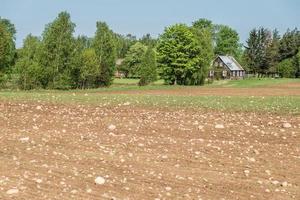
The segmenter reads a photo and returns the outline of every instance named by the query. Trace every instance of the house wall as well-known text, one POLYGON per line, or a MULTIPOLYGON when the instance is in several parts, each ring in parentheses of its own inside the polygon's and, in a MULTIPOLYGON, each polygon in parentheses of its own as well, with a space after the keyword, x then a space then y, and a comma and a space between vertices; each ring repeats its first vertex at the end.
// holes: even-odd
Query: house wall
MULTIPOLYGON (((245 75, 245 71, 244 70, 236 71, 230 71, 223 61, 222 61, 219 57, 215 59, 213 63, 212 70, 214 72, 213 74, 213 78, 218 79, 243 79, 245 75)), ((210 77, 212 74, 213 73, 210 73, 210 77)))

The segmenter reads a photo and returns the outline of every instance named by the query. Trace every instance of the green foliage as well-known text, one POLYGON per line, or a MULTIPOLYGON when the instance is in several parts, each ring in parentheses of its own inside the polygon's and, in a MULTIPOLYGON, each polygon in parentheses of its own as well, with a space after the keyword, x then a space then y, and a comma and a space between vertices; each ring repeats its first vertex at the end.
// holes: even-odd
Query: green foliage
POLYGON ((95 50, 97 57, 101 69, 101 73, 97 76, 96 81, 96 86, 107 86, 111 85, 113 78, 115 70, 115 64, 117 55, 116 48, 115 40, 115 36, 108 26, 105 22, 97 22, 97 29, 95 37, 92 45, 95 50))
POLYGON ((124 58, 131 46, 135 44, 137 41, 136 37, 129 34, 125 36, 119 34, 115 34, 115 38, 117 51, 117 57, 120 58, 124 58))
POLYGON ((80 69, 80 84, 81 88, 90 88, 94 86, 97 76, 100 74, 99 61, 94 49, 85 49, 82 53, 81 57, 82 63, 82 65, 80 69))
POLYGON ((278 72, 276 67, 279 61, 279 53, 280 37, 279 32, 275 29, 273 32, 272 39, 271 43, 269 45, 266 50, 266 56, 268 67, 268 72, 275 73, 277 73, 278 72))
POLYGON ((194 22, 193 23, 193 27, 199 30, 203 29, 207 29, 211 31, 211 32, 213 36, 213 32, 214 26, 211 20, 206 19, 202 18, 194 22))
POLYGON ((125 75, 125 77, 138 77, 140 76, 140 72, 141 64, 147 48, 146 46, 139 42, 138 42, 131 46, 130 48, 126 55, 123 63, 120 69, 120 71, 124 73, 125 75))
POLYGON ((41 82, 42 78, 43 70, 39 62, 39 56, 38 56, 41 49, 41 44, 40 39, 31 35, 28 35, 24 41, 24 45, 22 49, 20 49, 19 54, 18 52, 19 57, 14 70, 17 75, 18 73, 18 79, 17 81, 19 88, 27 90, 41 87, 41 82))
POLYGON ((253 73, 257 73, 266 74, 268 71, 270 66, 269 64, 269 60, 267 56, 267 52, 270 45, 272 41, 272 36, 271 32, 267 29, 263 28, 258 29, 260 30, 253 29, 250 33, 249 39, 247 41, 247 45, 246 49, 245 54, 246 61, 249 68, 253 73))
POLYGON ((157 39, 152 38, 150 34, 147 34, 143 36, 139 41, 140 42, 146 46, 151 47, 149 48, 154 48, 157 44, 157 39))
POLYGON ((281 61, 288 58, 294 57, 298 52, 300 45, 300 31, 299 31, 296 29, 295 29, 291 31, 289 30, 285 33, 280 41, 279 48, 279 55, 280 61, 281 61))
POLYGON ((15 52, 16 54, 15 47, 15 37, 16 31, 14 26, 9 20, 0 18, 0 72, 4 73, 7 69, 14 64, 15 58, 15 52))
POLYGON ((201 29, 191 28, 183 24, 177 24, 170 27, 165 30, 164 34, 161 35, 157 49, 158 55, 158 64, 162 71, 161 77, 164 79, 167 84, 192 85, 198 85, 203 84, 205 79, 207 75, 207 71, 212 57, 212 53, 211 34, 209 30, 205 29, 201 29))
POLYGON ((300 78, 300 47, 299 47, 297 55, 295 56, 295 60, 294 65, 295 63, 296 72, 295 76, 296 78, 300 78))
POLYGON ((215 54, 218 55, 230 55, 235 57, 235 58, 239 57, 240 50, 239 52, 240 47, 239 40, 239 36, 237 32, 231 28, 227 26, 220 26, 220 28, 216 35, 216 41, 215 54))
POLYGON ((144 56, 143 57, 141 64, 140 75, 140 79, 139 84, 140 86, 144 86, 149 84, 157 80, 157 68, 155 51, 151 48, 149 46, 144 56))
POLYGON ((291 59, 286 59, 280 62, 277 67, 280 75, 285 78, 295 78, 296 72, 297 72, 296 65, 295 67, 293 59, 289 58, 291 59))
POLYGON ((74 58, 75 54, 74 49, 75 42, 73 36, 75 24, 71 22, 70 15, 66 12, 61 12, 55 20, 51 23, 47 25, 45 30, 43 34, 43 39, 41 63, 45 69, 44 71, 43 84, 44 87, 54 89, 67 89, 72 87, 72 82, 70 76, 72 69, 72 62, 74 58))

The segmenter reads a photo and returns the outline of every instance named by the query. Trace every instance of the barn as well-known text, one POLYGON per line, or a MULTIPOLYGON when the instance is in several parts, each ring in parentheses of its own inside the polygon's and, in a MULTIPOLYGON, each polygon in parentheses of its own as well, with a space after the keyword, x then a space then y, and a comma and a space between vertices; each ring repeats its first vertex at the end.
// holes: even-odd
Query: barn
POLYGON ((213 62, 211 68, 211 69, 209 74, 210 78, 219 80, 220 79, 243 79, 245 75, 245 71, 241 65, 231 56, 218 56, 213 62))

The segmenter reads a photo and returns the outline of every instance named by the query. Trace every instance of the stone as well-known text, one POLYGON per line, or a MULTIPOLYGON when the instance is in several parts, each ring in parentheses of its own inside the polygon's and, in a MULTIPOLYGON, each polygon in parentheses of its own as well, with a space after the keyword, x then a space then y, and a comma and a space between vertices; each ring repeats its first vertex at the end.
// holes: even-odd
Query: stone
POLYGON ((289 123, 286 122, 282 124, 282 127, 285 128, 291 128, 293 126, 289 123))
POLYGON ((116 126, 112 124, 108 126, 108 129, 111 130, 115 130, 116 128, 116 126))
POLYGON ((6 190, 8 191, 6 193, 9 195, 17 194, 19 191, 19 190, 15 188, 13 189, 6 190))
POLYGON ((103 177, 100 176, 96 177, 95 182, 95 183, 99 185, 103 185, 105 183, 105 179, 103 177))
POLYGON ((22 142, 28 142, 29 141, 29 137, 25 137, 18 139, 22 142))
POLYGON ((282 182, 281 186, 283 187, 287 187, 288 185, 289 184, 285 181, 286 182, 282 182))
POLYGON ((216 127, 214 128, 219 129, 224 129, 225 128, 223 124, 218 124, 214 126, 216 127))

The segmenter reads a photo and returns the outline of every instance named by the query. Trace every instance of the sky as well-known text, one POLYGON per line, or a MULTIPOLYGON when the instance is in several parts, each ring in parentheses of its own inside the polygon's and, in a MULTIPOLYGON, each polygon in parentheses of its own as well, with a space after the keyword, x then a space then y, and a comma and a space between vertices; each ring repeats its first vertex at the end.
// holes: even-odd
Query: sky
POLYGON ((96 21, 106 21, 113 31, 122 34, 126 34, 130 33, 139 37, 148 33, 156 37, 163 32, 165 27, 169 26, 176 23, 183 23, 190 24, 194 21, 200 18, 206 18, 212 20, 214 24, 222 24, 227 25, 235 29, 239 33, 242 44, 245 42, 251 29, 262 26, 271 29, 277 28, 283 34, 288 28, 292 29, 296 27, 300 28, 300 0, 0 0, 0 17, 9 19, 15 26, 17 30, 17 34, 16 41, 17 47, 21 47, 23 43, 23 39, 30 33, 37 36, 41 35, 46 25, 55 19, 60 11, 66 11, 70 13, 72 21, 76 24, 76 28, 75 35, 82 35, 93 36, 96 30, 96 21))

